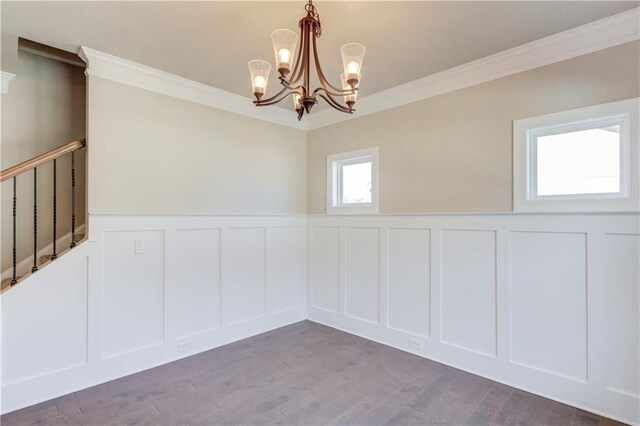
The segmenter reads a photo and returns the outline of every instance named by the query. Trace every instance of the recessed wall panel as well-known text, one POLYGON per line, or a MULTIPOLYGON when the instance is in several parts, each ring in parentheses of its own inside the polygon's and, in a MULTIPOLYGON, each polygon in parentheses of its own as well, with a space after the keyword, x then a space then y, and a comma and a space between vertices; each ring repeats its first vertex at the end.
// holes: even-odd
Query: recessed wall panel
POLYGON ((175 264, 177 268, 174 272, 168 300, 171 323, 175 325, 174 334, 177 338, 215 328, 220 326, 220 229, 195 229, 193 230, 176 230, 175 264))
POLYGON ((586 235, 578 233, 536 232, 511 232, 510 237, 510 334, 510 361, 576 380, 587 381, 587 330, 586 235))
POLYGON ((389 229, 388 234, 388 326, 403 331, 429 338, 430 331, 430 229, 389 229))
POLYGON ((613 235, 606 235, 606 269, 605 274, 607 281, 605 308, 606 318, 606 384, 608 388, 637 397, 640 393, 640 370, 639 366, 640 354, 640 290, 640 237, 636 235, 613 235))
POLYGON ((346 278, 346 314, 351 317, 375 323, 379 323, 379 298, 380 288, 379 265, 379 228, 346 228, 346 258, 345 262, 346 278))
POLYGON ((228 230, 225 234, 226 243, 224 247, 226 251, 223 255, 224 267, 223 283, 228 324, 234 324, 265 316, 265 228, 240 228, 228 230))
POLYGON ((267 245, 267 308, 270 313, 291 309, 302 305, 302 291, 304 283, 303 276, 303 264, 302 229, 298 227, 275 227, 269 229, 267 245))
POLYGON ((104 357, 137 350, 162 343, 164 336, 164 236, 163 231, 120 231, 104 233, 104 279, 102 285, 103 300, 102 305, 102 353, 104 357))
POLYGON ((88 276, 88 257, 84 257, 74 262, 69 262, 36 274, 30 278, 28 282, 20 283, 17 288, 9 290, 3 297, 11 297, 10 303, 2 299, 2 383, 6 384, 34 378, 71 367, 87 363, 87 329, 88 325, 87 306, 88 276))
POLYGON ((313 227, 311 232, 312 254, 312 258, 310 267, 312 268, 312 304, 316 307, 335 312, 339 312, 340 284, 340 228, 336 227, 313 227))
POLYGON ((493 356, 496 354, 496 233, 492 231, 460 230, 443 230, 441 234, 441 340, 445 343, 493 356))

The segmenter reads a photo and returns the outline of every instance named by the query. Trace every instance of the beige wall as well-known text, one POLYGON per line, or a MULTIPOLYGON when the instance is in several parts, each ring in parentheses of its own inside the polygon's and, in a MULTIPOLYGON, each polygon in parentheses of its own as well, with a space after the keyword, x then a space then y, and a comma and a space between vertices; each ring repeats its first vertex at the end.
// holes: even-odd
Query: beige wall
MULTIPOLYGON (((16 77, 11 81, 9 93, 2 95, 1 168, 5 168, 29 159, 72 140, 85 137, 85 82, 84 69, 21 51, 17 55, 16 77)), ((27 258, 33 251, 33 176, 30 172, 18 177, 18 261, 27 258)), ((52 164, 47 164, 38 168, 38 247, 43 248, 52 242, 52 164)), ((70 155, 58 160, 58 221, 57 234, 60 238, 71 230, 71 182, 70 155)), ((2 270, 9 268, 11 263, 12 182, 7 180, 1 187, 2 270)), ((85 175, 84 171, 85 153, 81 150, 77 156, 77 224, 83 224, 85 215, 85 175)))
POLYGON ((89 212, 96 213, 268 214, 306 213, 306 132, 284 127, 90 76, 88 90, 89 146, 89 212))
POLYGON ((326 213, 326 155, 373 146, 379 146, 380 182, 380 213, 405 213, 483 211, 508 211, 512 209, 512 120, 639 96, 639 42, 633 42, 476 86, 312 131, 308 135, 308 213, 326 213))

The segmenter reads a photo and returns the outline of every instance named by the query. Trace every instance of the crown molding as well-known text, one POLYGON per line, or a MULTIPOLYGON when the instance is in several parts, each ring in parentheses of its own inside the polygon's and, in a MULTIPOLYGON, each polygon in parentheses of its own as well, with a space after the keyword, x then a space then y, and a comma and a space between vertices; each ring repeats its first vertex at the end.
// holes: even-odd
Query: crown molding
POLYGON ((420 79, 363 97, 357 101, 355 114, 349 115, 328 109, 307 116, 307 129, 311 130, 397 107, 515 74, 640 39, 640 8, 635 8, 628 11, 605 18, 497 53, 420 79))
POLYGON ((86 47, 81 45, 78 54, 87 64, 86 75, 105 79, 215 108, 261 120, 297 129, 307 130, 304 122, 298 122, 295 115, 290 111, 280 108, 258 108, 252 103, 252 99, 229 92, 131 61, 86 47))
POLYGON ((8 93, 9 87, 9 83, 16 75, 12 73, 1 71, 0 72, 0 94, 4 94, 8 93))
MULTIPOLYGON (((281 108, 255 108, 252 99, 83 46, 79 50, 78 54, 87 64, 86 74, 220 109, 257 119, 301 130, 311 130, 397 107, 555 63, 640 39, 640 7, 605 18, 531 42, 428 76, 360 98, 354 115, 350 115, 327 109, 307 115, 300 123, 291 111, 281 108)), ((13 74, 2 73, 2 93, 4 93, 13 74)))

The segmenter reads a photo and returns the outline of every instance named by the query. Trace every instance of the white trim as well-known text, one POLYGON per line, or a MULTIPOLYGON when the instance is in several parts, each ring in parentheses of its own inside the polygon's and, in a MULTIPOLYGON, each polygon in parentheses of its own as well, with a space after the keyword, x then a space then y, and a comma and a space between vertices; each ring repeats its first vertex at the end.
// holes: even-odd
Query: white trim
POLYGON ((636 368, 638 324, 629 318, 637 309, 637 244, 640 227, 639 214, 527 214, 508 213, 504 214, 438 215, 310 215, 308 219, 308 294, 308 319, 438 362, 558 401, 631 424, 638 424, 640 417, 635 382, 622 376, 625 371, 632 377, 636 368), (330 312, 328 308, 334 303, 341 307, 350 302, 349 289, 357 289, 357 305, 379 314, 379 325, 348 316, 345 310, 330 312), (354 229, 379 230, 379 245, 369 246, 370 234, 354 234, 345 239, 346 231, 354 229), (496 356, 488 356, 475 344, 492 338, 491 350, 496 356), (479 245, 476 238, 488 232, 494 235, 479 245), (416 325, 429 332, 428 336, 415 336, 416 325), (475 308, 458 310, 461 299, 475 308), (610 345, 608 338, 613 333, 623 337, 610 345), (530 359, 520 358, 531 347, 535 347, 530 359), (452 236, 451 231, 457 233, 456 244, 445 244, 452 236), (404 238, 394 238, 391 231, 403 230, 404 238), (578 380, 573 379, 575 370, 583 374, 578 380), (544 341, 546 345, 528 345, 535 341, 544 341), (570 355, 564 351, 568 346, 576 351, 570 355), (586 367, 574 370, 574 361, 586 367), (363 266, 363 259, 369 259, 369 269, 363 266), (411 345, 415 339, 420 343, 419 348, 411 345), (395 317, 394 329, 387 325, 395 317), (455 336, 443 332, 456 330, 455 336), (557 331, 548 325, 559 324, 557 331))
POLYGON ((258 108, 252 103, 252 99, 229 92, 201 83, 112 55, 89 48, 85 46, 81 46, 77 54, 87 63, 86 75, 105 79, 162 94, 261 120, 298 129, 306 129, 305 123, 297 121, 296 116, 293 111, 277 107, 273 108, 258 108))
POLYGON ((378 147, 373 147, 330 155, 327 156, 327 187, 326 209, 328 214, 377 214, 379 210, 379 175, 378 170, 379 166, 379 152, 378 147), (339 202, 339 189, 338 164, 350 160, 355 160, 366 157, 371 159, 372 173, 372 183, 371 188, 372 196, 371 203, 346 205, 339 202))
POLYGON ((616 211, 640 211, 640 184, 638 167, 640 155, 638 143, 639 136, 639 121, 640 97, 626 100, 555 113, 514 121, 513 128, 514 210, 522 212, 566 211, 571 212, 616 211), (613 120, 621 124, 620 143, 620 192, 613 194, 597 194, 538 196, 535 186, 535 151, 533 142, 539 135, 562 128, 573 129, 583 128, 586 124, 600 121, 609 123, 613 120))
POLYGON ((299 321, 306 319, 306 218, 300 215, 252 217, 216 216, 88 216, 89 239, 1 295, 2 325, 2 358, 4 369, 0 406, 2 414, 144 370, 299 321), (183 293, 185 283, 201 282, 203 270, 183 261, 196 253, 207 260, 201 263, 216 290, 202 294, 192 289, 183 293), (253 289, 266 282, 267 287, 263 293, 247 292, 248 300, 239 290, 232 291, 235 276, 248 268, 252 270, 263 269, 264 275, 253 273, 251 280, 253 289), (134 286, 120 286, 121 297, 109 299, 109 289, 120 281, 124 269, 133 263, 134 286), (249 258, 235 235, 232 229, 258 230, 248 240, 254 249, 249 258), (128 313, 150 327, 144 331, 131 329, 131 321, 113 323, 111 315, 123 316, 128 313), (124 306, 123 301, 152 288, 144 303, 124 306), (234 325, 225 322, 227 310, 241 311, 245 301, 252 306, 249 311, 239 312, 234 325), (210 242, 215 249, 210 252, 199 248, 203 231, 213 231, 210 242), (199 300, 200 313, 211 309, 216 314, 195 320, 190 314, 199 300), (146 254, 134 254, 135 239, 145 239, 146 254), (139 340, 146 331, 159 331, 156 339, 139 340), (55 329, 55 348, 50 346, 51 339, 29 337, 51 335, 55 329), (257 317, 258 306, 269 306, 257 317), (263 298, 266 305, 252 303, 263 298), (229 252, 231 242, 235 242, 235 248, 229 252), (281 232, 283 228, 298 232, 281 232), (293 290, 299 297, 290 297, 293 290))
POLYGON ((9 83, 16 75, 12 73, 1 71, 0 72, 0 79, 1 85, 0 94, 4 94, 8 93, 9 87, 9 83))
POLYGON ((605 18, 497 53, 420 79, 360 98, 356 104, 354 114, 345 114, 329 109, 310 114, 307 118, 307 129, 311 130, 397 107, 515 74, 580 56, 636 40, 640 39, 640 29, 638 23, 640 19, 640 8, 635 8, 628 11, 605 18))
POLYGON ((299 123, 292 111, 280 107, 258 108, 253 105, 252 99, 102 52, 83 46, 79 50, 78 54, 87 64, 87 75, 106 79, 262 120, 302 130, 311 130, 371 114, 494 80, 514 74, 544 66, 640 39, 640 30, 638 23, 640 16, 639 7, 534 41, 361 98, 357 102, 355 114, 345 114, 329 109, 310 114, 299 123))
MULTIPOLYGON (((25 277, 31 274, 31 268, 33 264, 33 253, 31 255, 25 258, 16 265, 17 275, 25 277)), ((60 237, 56 240, 57 254, 60 258, 68 249, 71 241, 71 232, 68 233, 60 237)), ((53 243, 49 243, 48 245, 38 250, 37 255, 39 269, 40 268, 47 265, 41 265, 39 260, 42 256, 51 254, 53 250, 53 243)), ((12 276, 12 268, 10 267, 0 273, 0 279, 3 280, 12 276)), ((75 236, 84 234, 86 238, 85 228, 85 224, 76 227, 75 236)))

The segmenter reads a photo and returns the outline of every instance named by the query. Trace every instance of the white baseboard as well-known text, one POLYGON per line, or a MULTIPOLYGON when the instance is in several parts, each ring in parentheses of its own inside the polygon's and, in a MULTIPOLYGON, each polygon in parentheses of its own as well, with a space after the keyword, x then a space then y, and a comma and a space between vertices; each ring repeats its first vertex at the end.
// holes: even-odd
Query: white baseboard
POLYGON ((2 294, 2 400, 0 412, 6 413, 114 379, 163 364, 299 321, 306 319, 306 218, 299 216, 89 216, 91 235, 88 240, 2 294))
POLYGON ((640 223, 638 214, 514 214, 441 215, 313 216, 308 217, 308 319, 518 388, 608 417, 633 424, 640 422, 639 414, 640 304, 640 223))
POLYGON ((640 214, 505 214, 261 216, 90 216, 91 239, 2 295, 2 412, 7 412, 301 320, 308 319, 549 398, 628 423, 639 424, 640 278, 640 214))

